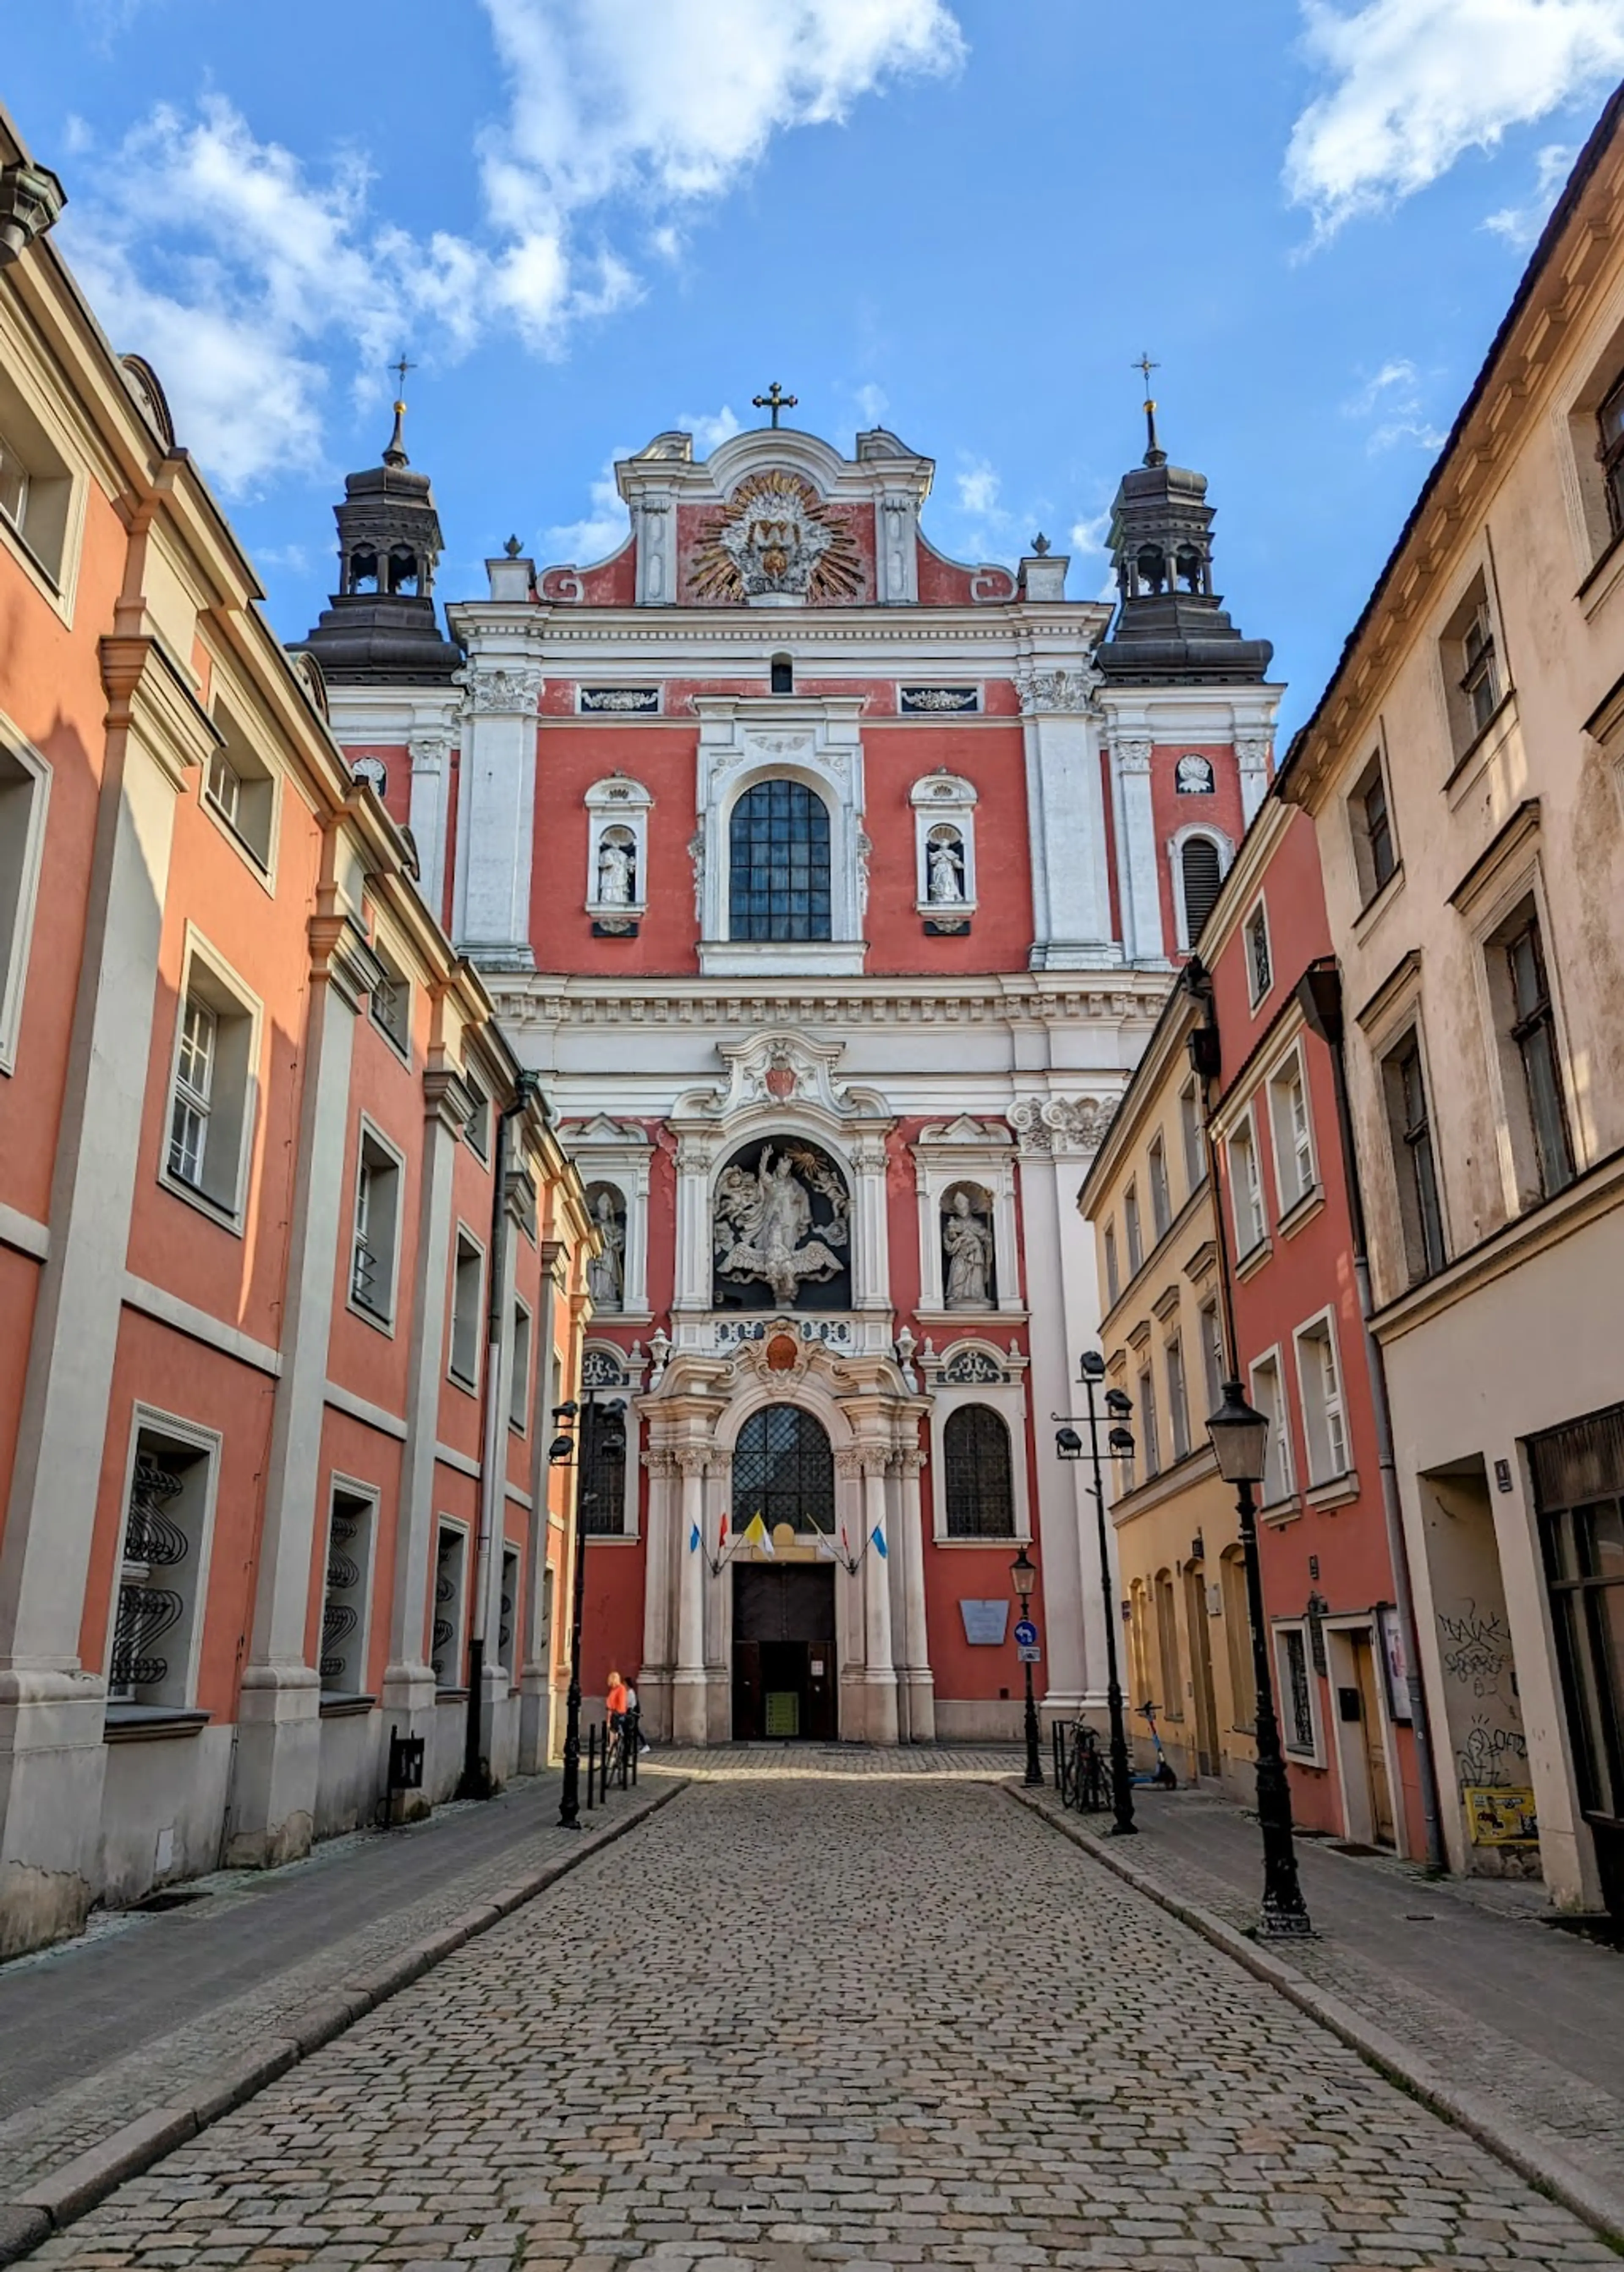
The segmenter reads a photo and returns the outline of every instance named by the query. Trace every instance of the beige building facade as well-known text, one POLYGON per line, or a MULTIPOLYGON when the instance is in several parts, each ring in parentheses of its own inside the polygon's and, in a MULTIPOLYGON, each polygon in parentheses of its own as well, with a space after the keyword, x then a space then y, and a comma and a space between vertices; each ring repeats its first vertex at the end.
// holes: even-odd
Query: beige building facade
POLYGON ((1123 1685, 1136 1759, 1144 1766, 1151 1745, 1144 1706, 1152 1706, 1164 1747, 1181 1783, 1206 1783, 1249 1804, 1254 1788, 1254 1693, 1245 1582, 1233 1492, 1219 1478, 1204 1421, 1220 1401, 1224 1368, 1218 1251, 1199 1098, 1185 1044, 1202 1007, 1176 985, 1083 1189, 1079 1205, 1093 1227, 1100 1271, 1101 1343, 1108 1386, 1132 1399, 1133 1458, 1110 1461, 1105 1471, 1120 1574, 1123 1685))
POLYGON ((1423 1677, 1434 1701, 1445 1833, 1454 1868, 1543 1874, 1555 1901, 1569 1908, 1624 1907, 1624 140, 1616 97, 1581 158, 1479 377, 1327 691, 1283 768, 1283 793, 1313 815, 1347 1012, 1347 1071, 1417 1608, 1423 1677))

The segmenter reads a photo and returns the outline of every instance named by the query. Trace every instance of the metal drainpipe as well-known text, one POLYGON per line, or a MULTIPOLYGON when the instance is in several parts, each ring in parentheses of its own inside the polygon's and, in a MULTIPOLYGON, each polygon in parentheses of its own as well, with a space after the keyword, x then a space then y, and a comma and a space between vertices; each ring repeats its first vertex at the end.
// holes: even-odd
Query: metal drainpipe
POLYGON ((1347 1089, 1340 971, 1332 963, 1313 965, 1295 988, 1307 1026, 1326 1045, 1330 1056, 1351 1229, 1353 1267, 1372 1398, 1384 1518, 1406 1672, 1428 1868, 1442 1872, 1448 1869, 1429 1714, 1421 1677, 1410 1561, 1399 1498, 1383 1351, 1370 1326, 1374 1310, 1366 1225, 1347 1089))
POLYGON ((471 1608, 464 1763, 457 1797, 488 1798, 494 1794, 489 1762, 481 1747, 487 1615, 496 1512, 505 1505, 505 1439, 500 1394, 500 1360, 504 1326, 503 1305, 507 1230, 505 1193, 509 1127, 537 1095, 536 1076, 522 1072, 517 1079, 514 1101, 498 1115, 493 1150, 493 1202, 484 1359, 481 1452, 474 1590, 471 1608))

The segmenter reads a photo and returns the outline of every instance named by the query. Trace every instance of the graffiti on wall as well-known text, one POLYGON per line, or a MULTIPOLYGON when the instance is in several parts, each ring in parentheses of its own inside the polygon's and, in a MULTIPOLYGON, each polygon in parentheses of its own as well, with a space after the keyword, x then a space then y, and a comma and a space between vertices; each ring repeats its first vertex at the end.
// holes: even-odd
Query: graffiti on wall
POLYGON ((1440 1613, 1438 1621, 1444 1645, 1442 1660, 1445 1677, 1469 1688, 1475 1698, 1498 1696, 1501 1675, 1512 1663, 1511 1640, 1503 1617, 1499 1611, 1479 1609, 1475 1600, 1468 1598, 1460 1612, 1453 1616, 1440 1613))

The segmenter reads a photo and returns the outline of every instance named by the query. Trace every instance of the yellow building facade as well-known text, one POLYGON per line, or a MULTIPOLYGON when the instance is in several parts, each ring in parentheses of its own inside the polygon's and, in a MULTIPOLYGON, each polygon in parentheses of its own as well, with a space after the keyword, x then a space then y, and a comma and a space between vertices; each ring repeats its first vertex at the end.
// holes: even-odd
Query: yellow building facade
POLYGON ((1133 1456, 1110 1461, 1105 1477, 1120 1576, 1123 1681, 1137 1764, 1154 1763, 1145 1705, 1151 1706, 1168 1760, 1181 1783, 1203 1783, 1249 1803, 1254 1792, 1253 1686, 1244 1575, 1232 1493, 1218 1476, 1204 1421, 1218 1402, 1224 1371, 1218 1244, 1197 1092, 1185 1044, 1200 1007, 1176 987, 1078 1198, 1093 1229, 1100 1275, 1101 1344, 1109 1386, 1132 1398, 1133 1456))

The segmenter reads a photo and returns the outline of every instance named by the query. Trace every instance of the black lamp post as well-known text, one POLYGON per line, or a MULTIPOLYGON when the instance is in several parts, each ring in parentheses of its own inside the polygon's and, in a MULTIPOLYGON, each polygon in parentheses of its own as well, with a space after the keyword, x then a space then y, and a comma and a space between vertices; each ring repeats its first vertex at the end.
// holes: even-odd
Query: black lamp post
MULTIPOLYGON (((1099 1447, 1099 1416, 1096 1403, 1096 1388, 1105 1377, 1105 1363, 1098 1351, 1087 1351, 1080 1357, 1080 1382, 1086 1391, 1101 1580, 1105 1598, 1109 1741, 1114 1813, 1112 1835, 1136 1835, 1130 1767, 1118 1659, 1117 1624, 1113 1596, 1109 1543, 1099 1447)), ((1106 1447, 1114 1457, 1132 1453, 1133 1435, 1123 1424, 1132 1410, 1132 1400, 1119 1389, 1106 1392, 1106 1410, 1114 1424, 1109 1431, 1106 1447)), ((1062 1459, 1080 1460, 1083 1440, 1069 1424, 1057 1431, 1056 1451, 1062 1459)))
MULTIPOLYGON (((571 1521, 572 1579, 570 1674, 558 1827, 580 1829, 579 1777, 581 1746, 581 1652, 584 1604, 585 1563, 582 1523, 583 1496, 577 1481, 571 1521)), ((553 1409, 553 1416, 561 1431, 548 1448, 549 1466, 577 1465, 578 1441, 576 1431, 592 1408, 589 1392, 585 1414, 573 1400, 553 1409)), ((613 1448, 607 1442, 596 1447, 600 1451, 613 1448)), ((611 1413, 623 1408, 613 1406, 607 1408, 611 1413)))
MULTIPOLYGON (((1024 1728, 1026 1748, 1026 1764, 1024 1782, 1026 1787, 1042 1787, 1044 1781, 1039 1755, 1039 1734, 1034 1694, 1032 1658, 1028 1654, 1024 1663, 1024 1728)), ((1023 1619, 1026 1617, 1037 1580, 1037 1569, 1022 1544, 1011 1566, 1011 1580, 1023 1619)))
POLYGON ((1313 1929, 1299 1883, 1289 1789, 1274 1701, 1257 1543, 1254 1489, 1264 1475, 1270 1421, 1247 1403, 1240 1383, 1233 1379, 1225 1383, 1221 1405, 1206 1424, 1221 1476, 1236 1489, 1240 1537, 1243 1552, 1255 1675, 1257 1814, 1263 1843, 1264 1884, 1259 1932, 1263 1938, 1293 1938, 1309 1934, 1313 1929))

